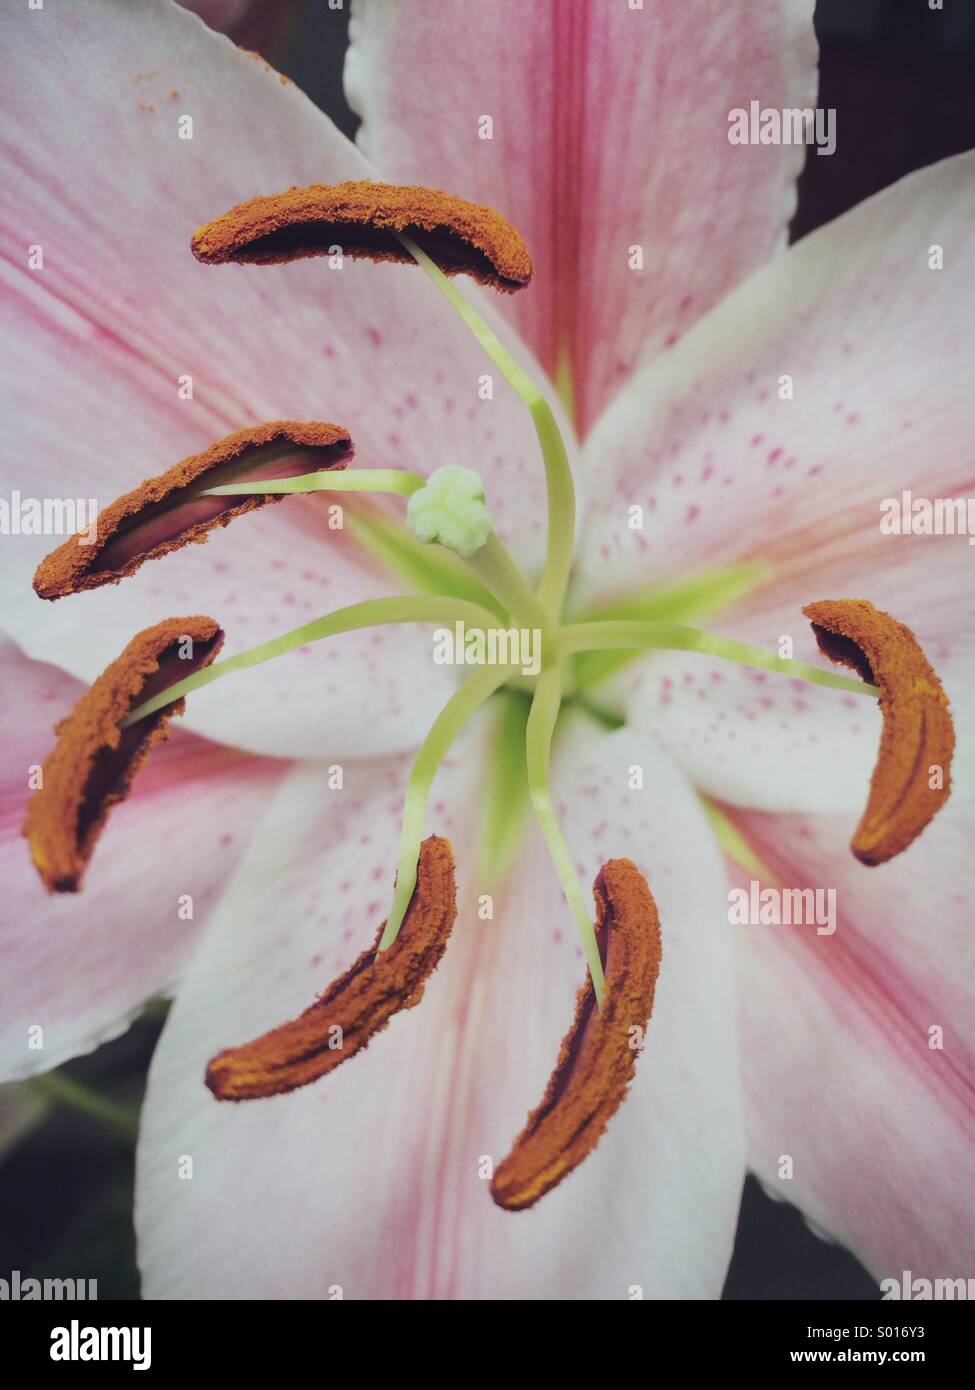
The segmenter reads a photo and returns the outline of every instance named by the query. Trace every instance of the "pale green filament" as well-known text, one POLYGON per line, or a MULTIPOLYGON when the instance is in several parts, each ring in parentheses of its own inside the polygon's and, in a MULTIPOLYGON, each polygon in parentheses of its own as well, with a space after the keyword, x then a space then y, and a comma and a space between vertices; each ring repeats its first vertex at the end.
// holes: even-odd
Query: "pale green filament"
POLYGON ((519 682, 514 678, 498 695, 496 703, 496 721, 488 757, 487 775, 483 788, 483 820, 478 844, 477 881, 489 892, 503 881, 513 866, 518 852, 530 803, 525 767, 526 726, 531 701, 514 688, 519 682))
POLYGON ((378 950, 385 950, 395 942, 416 885, 417 864, 423 835, 427 804, 435 775, 455 739, 471 717, 519 668, 513 666, 489 668, 470 677, 455 693, 443 708, 428 733, 415 759, 407 784, 394 898, 378 950))
POLYGON ((488 610, 466 601, 447 597, 408 595, 367 601, 340 609, 271 640, 203 669, 173 685, 137 707, 120 723, 123 729, 188 694, 236 671, 257 665, 317 640, 362 628, 419 622, 443 624, 461 621, 467 626, 477 629, 493 625, 497 620, 488 610))
MULTIPOLYGON (((646 586, 573 615, 573 621, 590 623, 617 620, 697 624, 713 617, 769 580, 771 566, 750 562, 699 571, 686 580, 660 582, 646 586)), ((578 689, 585 691, 595 687, 640 656, 638 648, 579 653, 572 662, 578 689)))
POLYGON ((556 641, 562 654, 591 650, 656 649, 694 651, 723 658, 730 661, 801 679, 822 686, 862 695, 879 696, 878 688, 860 680, 839 675, 796 660, 779 657, 759 647, 685 626, 668 623, 608 621, 569 625, 561 629, 556 641))
POLYGON ((423 487, 427 480, 420 475, 406 470, 388 469, 349 469, 345 470, 324 470, 289 478, 235 482, 204 490, 198 495, 207 496, 223 496, 265 494, 300 494, 320 491, 373 492, 391 493, 410 496, 423 487))
POLYGON ((398 239, 414 258, 471 330, 507 380, 529 408, 540 444, 546 472, 548 515, 548 528, 546 560, 538 592, 540 601, 553 619, 557 619, 562 610, 572 562, 575 530, 575 492, 566 450, 554 416, 544 396, 454 284, 418 245, 406 236, 398 234, 398 239))
POLYGON ((575 917, 579 934, 586 957, 597 1003, 601 1005, 604 993, 603 969, 593 924, 571 855, 552 802, 550 787, 550 760, 552 739, 562 699, 562 674, 558 666, 549 666, 539 677, 526 728, 526 757, 528 784, 533 807, 566 897, 575 917))

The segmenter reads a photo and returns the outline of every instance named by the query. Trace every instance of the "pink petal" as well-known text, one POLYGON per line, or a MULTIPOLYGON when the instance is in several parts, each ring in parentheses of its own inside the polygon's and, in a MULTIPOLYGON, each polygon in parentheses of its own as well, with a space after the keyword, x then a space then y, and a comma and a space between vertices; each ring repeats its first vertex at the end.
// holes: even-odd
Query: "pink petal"
POLYGON ((973 487, 973 467, 961 444, 970 431, 975 409, 952 367, 975 337, 966 302, 975 278, 975 249, 967 232, 975 209, 975 153, 957 157, 910 176, 799 242, 759 272, 696 327, 673 352, 646 368, 616 402, 586 446, 588 472, 600 483, 589 509, 580 568, 580 595, 590 600, 703 568, 746 560, 773 563, 774 596, 809 593, 845 565, 865 576, 904 565, 905 548, 924 550, 924 564, 959 564, 971 558, 964 539, 937 537, 917 541, 880 534, 881 501, 911 487, 917 496, 963 497, 973 487), (945 270, 928 269, 928 247, 937 240, 946 246, 945 270), (794 399, 778 399, 781 375, 792 376, 794 399), (643 507, 643 530, 630 529, 630 506, 643 507))
POLYGON ((973 1036, 975 963, 968 882, 975 817, 972 805, 956 800, 939 816, 936 828, 895 861, 876 871, 863 869, 848 852, 844 828, 832 818, 741 813, 735 820, 781 883, 791 887, 833 887, 839 922, 834 936, 807 926, 733 926, 739 951, 743 1071, 748 1107, 751 1165, 776 1194, 800 1205, 817 1224, 855 1251, 878 1278, 967 1276, 975 1259, 975 1227, 968 1198, 975 1177, 975 1040, 973 1036), (795 1178, 779 1178, 780 1154, 793 1157, 795 1178), (943 1029, 943 1051, 929 1045, 934 1027, 943 1029))
POLYGON ((669 346, 732 287, 778 248, 795 205, 794 182, 806 154, 803 146, 731 146, 728 111, 756 100, 764 107, 811 107, 815 101, 817 52, 808 0, 758 5, 741 0, 715 7, 704 0, 656 0, 637 10, 621 3, 593 6, 497 0, 488 6, 445 6, 437 0, 413 0, 408 7, 365 2, 353 16, 345 81, 350 102, 365 120, 358 141, 385 177, 444 187, 495 207, 520 227, 538 268, 533 287, 504 306, 553 377, 565 363, 571 370, 579 429, 585 432, 637 366, 669 346), (643 248, 643 270, 629 269, 631 247, 643 248), (478 134, 488 116, 493 123, 491 140, 478 134))
MULTIPOLYGON (((673 652, 639 663, 621 677, 620 684, 628 721, 634 728, 658 739, 700 790, 720 800, 770 811, 832 811, 846 813, 851 834, 867 795, 879 745, 882 718, 876 700, 833 690, 696 654, 673 652)), ((791 631, 796 636, 796 656, 822 668, 826 664, 796 625, 807 622, 801 616, 789 624, 750 631, 749 639, 775 652, 780 632, 791 631)))
POLYGON ((56 668, 28 660, 10 641, 0 644, 0 700, 7 753, 0 791, 0 870, 5 888, 5 907, 0 934, 0 1073, 5 1080, 49 1069, 123 1032, 146 999, 170 988, 186 968, 223 885, 243 854, 256 816, 284 772, 286 765, 235 754, 177 730, 137 777, 131 799, 116 809, 93 857, 84 893, 52 896, 45 893, 20 833, 31 771, 42 763, 54 741, 52 727, 76 703, 82 687, 56 668), (30 1044, 38 1025, 43 1031, 43 1048, 30 1044))
POLYGON ((323 799, 321 773, 298 769, 270 809, 257 840, 262 850, 234 881, 173 1012, 153 1063, 140 1149, 137 1212, 144 1289, 148 1297, 317 1297, 340 1285, 346 1298, 629 1297, 637 1284, 647 1297, 718 1295, 734 1234, 743 1168, 723 868, 698 805, 672 764, 648 758, 629 735, 595 735, 589 725, 566 736, 557 794, 586 880, 607 857, 631 854, 648 874, 664 923, 664 958, 653 1021, 632 1091, 593 1156, 533 1210, 513 1216, 494 1207, 478 1169, 484 1155, 499 1161, 544 1091, 584 968, 567 908, 536 833, 509 885, 495 894, 493 920, 479 919, 472 830, 486 746, 473 736, 436 786, 428 828, 450 836, 457 856, 460 912, 448 950, 418 1007, 399 1016, 360 1056, 321 1083, 273 1100, 235 1105, 216 1103, 202 1084, 204 1065, 213 1052, 294 1014, 370 940, 390 898, 401 767, 357 767, 340 809, 323 799), (638 760, 646 763, 646 792, 626 793, 627 769, 638 760), (178 1178, 179 1154, 194 1156, 193 1182, 178 1178))
MULTIPOLYGON (((975 212, 975 156, 962 156, 912 176, 809 237, 755 276, 656 366, 648 368, 617 403, 587 446, 590 473, 598 474, 578 568, 580 599, 595 600, 720 565, 756 562, 769 565, 768 583, 720 619, 721 631, 776 651, 781 636, 793 638, 795 656, 823 666, 800 608, 817 597, 866 597, 911 626, 946 686, 958 722, 960 762, 970 769, 974 759, 967 695, 975 668, 970 548, 965 536, 899 536, 880 533, 881 503, 909 488, 917 498, 964 498, 975 493, 975 470, 963 444, 975 426, 975 411, 951 364, 974 345, 971 318, 964 307, 975 276, 975 255, 967 229, 975 212), (943 272, 928 269, 928 247, 937 240, 950 249, 943 272), (779 376, 793 376, 795 400, 778 399, 779 376), (644 530, 629 530, 629 507, 642 506, 644 530)), ((648 699, 647 719, 666 693, 672 696, 655 727, 701 786, 726 799, 760 807, 820 810, 847 803, 876 750, 876 715, 862 698, 796 687, 773 676, 761 680, 728 666, 696 658, 675 657, 656 663, 630 709, 648 699)))
MULTIPOLYGON (((25 497, 94 497, 102 506, 138 482, 247 423, 279 418, 333 420, 351 429, 360 465, 428 469, 459 460, 483 471, 497 528, 529 564, 538 564, 544 541, 544 481, 531 419, 510 388, 497 378, 493 400, 479 400, 479 377, 491 369, 478 346, 419 270, 309 261, 295 266, 211 269, 195 263, 188 244, 195 227, 244 198, 299 183, 369 176, 372 171, 354 147, 286 80, 174 6, 146 0, 119 8, 102 0, 54 6, 42 29, 26 7, 2 19, 9 74, 3 93, 13 125, 0 170, 14 197, 2 236, 0 291, 7 314, 4 373, 9 405, 7 493, 17 488, 25 497), (13 135, 33 106, 38 83, 46 93, 43 140, 13 135), (28 270, 29 246, 43 246, 44 270, 28 270), (182 115, 193 116, 193 140, 177 138, 182 115), (180 377, 193 377, 194 399, 179 399, 180 377)), ((194 547, 153 563, 113 591, 43 606, 29 589, 33 566, 54 543, 49 537, 11 537, 2 554, 11 593, 6 626, 30 653, 91 680, 134 631, 177 611, 211 611, 228 629, 228 654, 344 604, 392 591, 398 582, 365 565, 345 534, 328 528, 328 499, 291 498, 194 547)), ((225 688, 190 703, 188 723, 211 736, 272 753, 384 752, 413 745, 451 688, 450 676, 430 663, 428 637, 400 630, 381 639, 349 637, 249 672, 228 700, 225 688)))

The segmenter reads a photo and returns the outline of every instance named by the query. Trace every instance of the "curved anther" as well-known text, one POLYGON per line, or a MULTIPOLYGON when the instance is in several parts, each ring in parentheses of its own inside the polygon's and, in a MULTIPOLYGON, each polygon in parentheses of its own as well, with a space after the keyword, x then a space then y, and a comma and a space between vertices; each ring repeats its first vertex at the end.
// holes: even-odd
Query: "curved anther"
POLYGON ((293 1090, 321 1078, 364 1048, 398 1011, 415 1006, 421 999, 425 983, 441 959, 456 916, 454 864, 449 841, 430 836, 421 847, 413 896, 396 940, 386 951, 377 950, 385 922, 380 927, 374 944, 301 1015, 246 1044, 221 1051, 208 1063, 206 1084, 217 1099, 238 1101, 262 1098, 293 1090))
POLYGON ((605 976, 605 997, 598 1009, 590 976, 578 995, 574 1021, 562 1042, 559 1058, 541 1103, 529 1116, 510 1153, 498 1167, 491 1184, 491 1196, 499 1206, 512 1211, 530 1207, 578 1166, 595 1148, 608 1123, 621 1104, 635 1070, 636 1057, 643 1046, 661 960, 660 928, 656 905, 645 880, 631 860, 621 859, 607 861, 593 885, 597 911, 596 933, 605 976))
POLYGON ((821 651, 833 661, 854 668, 864 680, 879 687, 883 729, 867 805, 850 845, 854 855, 866 865, 880 865, 907 848, 943 806, 950 792, 950 773, 955 737, 947 698, 939 679, 910 629, 866 600, 820 600, 802 609, 811 622, 821 651))
POLYGON ((39 596, 48 600, 115 582, 133 573, 145 562, 191 542, 204 542, 215 527, 224 526, 241 514, 283 500, 282 495, 204 496, 205 489, 236 482, 278 480, 321 470, 344 469, 352 455, 351 439, 343 427, 321 422, 274 421, 234 432, 199 454, 188 457, 110 504, 98 514, 90 535, 72 536, 39 564, 33 583, 39 596))
POLYGON ((318 184, 254 198, 238 205, 197 230, 190 243, 195 257, 208 265, 228 262, 270 264, 314 256, 340 254, 351 258, 414 263, 398 236, 408 236, 447 274, 468 273, 482 283, 503 291, 519 290, 532 279, 532 262, 521 236, 511 224, 493 209, 432 188, 351 180, 337 185, 318 184))
POLYGON ((179 699, 123 730, 118 726, 130 711, 177 680, 209 665, 219 652, 224 635, 217 622, 205 616, 172 618, 139 633, 82 697, 72 712, 57 727, 58 742, 42 767, 41 784, 29 801, 23 829, 36 867, 49 891, 76 891, 111 809, 128 796, 133 778, 154 744, 167 737, 170 718, 183 712, 185 700, 179 699))

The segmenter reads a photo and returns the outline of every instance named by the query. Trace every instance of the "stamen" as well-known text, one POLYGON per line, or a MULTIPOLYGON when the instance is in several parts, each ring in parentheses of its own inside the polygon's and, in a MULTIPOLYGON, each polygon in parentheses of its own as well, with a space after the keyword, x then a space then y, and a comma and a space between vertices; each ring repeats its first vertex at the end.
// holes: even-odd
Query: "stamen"
POLYGON ((169 719, 183 712, 183 700, 167 702, 152 716, 121 730, 121 724, 133 707, 172 684, 175 669, 197 671, 211 663, 222 645, 224 634, 216 622, 206 616, 172 618, 139 633, 82 697, 72 713, 57 726, 58 742, 42 768, 42 783, 29 802, 23 829, 35 864, 48 891, 76 891, 111 809, 127 797, 134 777, 153 744, 167 737, 169 719))
POLYGON ((556 645, 563 655, 594 651, 676 650, 693 651, 850 693, 874 697, 880 693, 877 687, 821 669, 791 658, 784 658, 753 645, 684 625, 653 621, 606 620, 571 624, 561 629, 556 645))
POLYGON ((365 601, 342 608, 222 661, 209 668, 177 682, 133 710, 123 723, 124 727, 154 712, 165 704, 237 671, 258 665, 318 640, 348 632, 376 626, 431 622, 439 624, 462 623, 477 628, 494 623, 494 616, 490 611, 470 602, 445 596, 405 595, 365 601))
POLYGON ((446 275, 465 273, 501 291, 515 291, 530 282, 532 261, 518 231, 493 209, 435 189, 364 181, 352 181, 334 185, 318 184, 273 195, 257 197, 240 204, 196 231, 191 242, 193 254, 206 265, 233 262, 268 264, 333 253, 336 247, 351 258, 408 263, 413 259, 405 253, 396 234, 406 234, 417 241, 446 275))
POLYGON ((954 728, 945 691, 911 630, 867 600, 824 600, 807 605, 802 611, 811 620, 819 648, 833 661, 854 668, 864 680, 879 686, 883 728, 867 806, 851 842, 851 850, 862 863, 873 866, 883 863, 908 847, 946 802, 950 791, 950 770, 955 742, 954 728))
POLYGON ((428 800, 436 773, 456 738, 478 709, 509 679, 518 674, 518 666, 501 666, 487 669, 468 678, 444 706, 427 734, 410 771, 406 793, 394 899, 379 947, 384 952, 395 942, 413 892, 428 800))
POLYGON ((397 1012, 419 1004, 425 984, 441 959, 456 916, 454 861, 448 840, 430 836, 422 846, 417 872, 417 885, 397 940, 390 949, 379 953, 380 926, 376 945, 370 948, 300 1016, 245 1045, 219 1052, 208 1065, 205 1082, 217 1099, 236 1101, 261 1098, 290 1091, 320 1078, 363 1049, 397 1012))
POLYGON ((409 496, 426 485, 427 478, 407 470, 374 468, 376 469, 338 469, 299 475, 285 479, 238 482, 206 489, 202 496, 215 496, 251 495, 264 493, 283 494, 302 494, 320 491, 372 492, 409 496))
POLYGON ((204 542, 209 531, 259 507, 283 500, 280 496, 260 494, 239 500, 205 495, 209 488, 238 481, 287 478, 313 471, 344 469, 353 449, 349 435, 341 426, 318 422, 275 421, 234 432, 200 454, 190 456, 109 505, 96 516, 94 540, 74 535, 41 562, 34 577, 34 589, 42 598, 51 599, 116 582, 136 571, 144 562, 191 542, 204 542))
POLYGON ((512 1211, 527 1209, 560 1182, 592 1152, 620 1104, 631 1081, 652 1008, 661 959, 660 925, 656 905, 644 878, 630 859, 609 860, 596 879, 597 937, 605 968, 606 998, 598 1009, 590 978, 578 994, 574 1021, 561 1046, 558 1061, 540 1105, 531 1113, 509 1154, 497 1168, 491 1184, 491 1196, 499 1206, 512 1211))
POLYGON ((604 991, 603 969, 595 932, 576 873, 571 854, 552 802, 550 784, 551 745, 563 695, 562 674, 558 667, 552 665, 538 677, 526 728, 526 765, 528 785, 534 813, 543 832, 549 852, 567 900, 572 910, 592 981, 596 1003, 602 1006, 604 991))

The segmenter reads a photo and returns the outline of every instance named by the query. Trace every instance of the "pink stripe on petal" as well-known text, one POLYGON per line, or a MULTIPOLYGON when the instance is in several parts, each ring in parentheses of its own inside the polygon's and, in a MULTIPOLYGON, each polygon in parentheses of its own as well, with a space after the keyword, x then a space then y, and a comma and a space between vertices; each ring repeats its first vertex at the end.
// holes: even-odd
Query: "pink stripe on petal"
POLYGON ((654 0, 637 11, 626 4, 562 4, 557 0, 499 0, 475 7, 420 0, 401 6, 365 1, 354 14, 345 80, 350 101, 364 118, 358 141, 384 177, 441 186, 494 206, 520 228, 537 268, 533 289, 504 307, 553 377, 569 369, 580 431, 585 432, 637 367, 671 344, 740 280, 781 246, 795 203, 794 184, 805 155, 805 146, 731 146, 728 112, 756 100, 764 107, 811 107, 815 101, 817 52, 809 0, 712 4, 704 0, 654 0))
POLYGON ((751 1164, 766 1183, 857 1253, 877 1277, 966 1277, 975 1259, 975 1228, 967 1195, 975 1178, 975 1039, 973 1035, 975 966, 968 882, 973 824, 972 804, 958 801, 946 807, 933 832, 882 869, 867 871, 848 855, 845 826, 833 817, 733 813, 733 819, 781 884, 835 890, 837 926, 832 936, 808 926, 733 926, 741 986, 741 1025, 751 1164), (777 1170, 781 1154, 793 1157, 794 1181, 782 1181, 777 1170))

